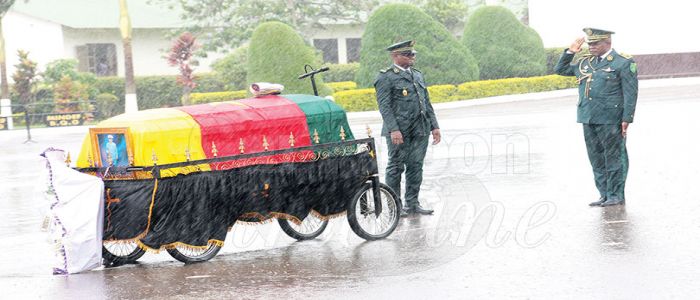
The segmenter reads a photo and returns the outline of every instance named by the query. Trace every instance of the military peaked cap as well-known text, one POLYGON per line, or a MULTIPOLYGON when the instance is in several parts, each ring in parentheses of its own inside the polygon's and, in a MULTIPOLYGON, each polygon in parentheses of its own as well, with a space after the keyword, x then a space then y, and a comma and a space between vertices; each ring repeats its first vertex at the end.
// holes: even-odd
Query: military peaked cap
POLYGON ((406 40, 408 41, 404 41, 393 44, 385 49, 393 53, 403 53, 405 52, 416 53, 416 52, 413 47, 415 45, 415 41, 411 40, 406 40))
POLYGON ((587 43, 595 42, 603 40, 611 37, 611 35, 615 33, 614 32, 606 30, 593 28, 585 28, 582 30, 586 33, 586 37, 585 39, 587 43))

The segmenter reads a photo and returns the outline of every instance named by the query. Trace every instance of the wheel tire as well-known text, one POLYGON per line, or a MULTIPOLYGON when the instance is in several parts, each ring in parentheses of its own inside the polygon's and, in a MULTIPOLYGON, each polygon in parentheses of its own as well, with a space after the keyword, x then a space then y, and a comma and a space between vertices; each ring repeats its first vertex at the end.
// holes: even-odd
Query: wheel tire
POLYGON ((140 258, 147 252, 142 249, 134 242, 130 242, 126 243, 122 242, 117 242, 103 241, 102 256, 105 261, 106 265, 120 265, 132 263, 136 262, 140 258))
POLYGON ((314 239, 320 235, 326 228, 328 224, 328 220, 321 220, 311 213, 303 220, 301 225, 297 225, 292 223, 285 219, 278 219, 278 222, 282 230, 290 237, 300 241, 314 239), (304 227, 311 230, 303 233, 300 229, 304 229, 304 227), (298 229, 296 227, 302 227, 298 229))
POLYGON ((375 240, 382 239, 390 235, 396 228, 399 222, 401 205, 398 198, 392 189, 382 183, 379 184, 381 198, 386 200, 382 202, 383 206, 382 211, 378 219, 371 208, 374 204, 374 199, 371 187, 371 183, 365 183, 362 187, 353 197, 348 204, 347 213, 348 222, 352 230, 359 236, 367 240, 375 240), (382 221, 386 219, 386 222, 382 222, 383 228, 371 233, 371 224, 367 227, 362 223, 373 223, 376 225, 378 221, 382 221), (365 199, 368 207, 363 211, 361 199, 365 199))
POLYGON ((175 248, 167 249, 166 250, 172 257, 181 262, 186 263, 194 263, 207 261, 214 257, 220 251, 221 247, 215 243, 210 242, 207 249, 197 250, 193 250, 190 248, 181 248, 177 246, 175 248))

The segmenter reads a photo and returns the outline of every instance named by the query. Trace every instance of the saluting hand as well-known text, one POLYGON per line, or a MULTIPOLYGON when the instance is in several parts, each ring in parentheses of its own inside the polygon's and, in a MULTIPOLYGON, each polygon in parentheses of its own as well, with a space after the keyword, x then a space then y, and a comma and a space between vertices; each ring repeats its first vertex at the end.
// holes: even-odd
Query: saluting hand
POLYGON ((401 132, 399 131, 392 131, 390 134, 391 140, 393 144, 398 145, 403 144, 403 137, 401 132))
POLYGON ((585 40, 583 37, 579 37, 581 38, 578 38, 572 43, 568 49, 570 51, 574 53, 577 53, 581 51, 581 48, 585 40))

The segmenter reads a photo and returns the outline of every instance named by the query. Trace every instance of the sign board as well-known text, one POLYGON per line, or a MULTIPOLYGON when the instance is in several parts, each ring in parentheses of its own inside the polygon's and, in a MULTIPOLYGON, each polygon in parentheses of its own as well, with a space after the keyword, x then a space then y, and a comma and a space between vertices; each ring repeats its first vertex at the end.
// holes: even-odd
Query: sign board
POLYGON ((83 125, 84 119, 84 112, 75 112, 73 113, 59 113, 49 114, 45 115, 44 120, 45 124, 49 127, 75 126, 83 125))

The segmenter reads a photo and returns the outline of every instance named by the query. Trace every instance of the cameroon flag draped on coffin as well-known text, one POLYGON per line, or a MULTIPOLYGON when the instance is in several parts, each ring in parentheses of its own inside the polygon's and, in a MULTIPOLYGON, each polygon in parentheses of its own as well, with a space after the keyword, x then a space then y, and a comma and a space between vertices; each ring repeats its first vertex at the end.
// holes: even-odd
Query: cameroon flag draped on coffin
MULTIPOLYGON (((171 169, 159 179, 105 180, 105 240, 135 240, 146 248, 159 249, 180 243, 193 246, 204 246, 211 241, 223 242, 227 231, 237 220, 262 221, 273 217, 286 218, 294 222, 302 221, 309 213, 315 213, 323 218, 343 213, 352 196, 377 169, 376 161, 368 151, 320 160, 246 165, 238 165, 234 168, 223 168, 215 163, 200 165, 195 169, 171 169)), ((353 139, 344 110, 332 101, 311 95, 269 95, 250 99, 172 108, 155 109, 120 115, 99 123, 96 128, 128 128, 133 146, 133 165, 138 166, 153 166, 152 155, 156 153, 158 165, 187 161, 186 150, 192 160, 214 158, 214 146, 219 157, 241 154, 241 147, 245 153, 255 153, 270 150, 289 149, 292 135, 295 147, 311 146, 316 131, 321 144, 340 141, 341 126, 347 139, 353 139)), ((92 141, 89 135, 85 139, 77 164, 79 168, 90 167, 88 155, 92 150, 92 141)))

